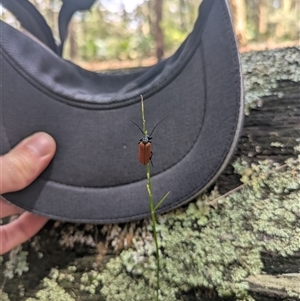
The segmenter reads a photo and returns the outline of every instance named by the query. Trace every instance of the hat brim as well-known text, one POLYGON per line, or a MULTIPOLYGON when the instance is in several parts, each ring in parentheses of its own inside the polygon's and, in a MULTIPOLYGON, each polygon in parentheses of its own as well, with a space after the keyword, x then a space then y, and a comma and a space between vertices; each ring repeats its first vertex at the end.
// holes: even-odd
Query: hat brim
POLYGON ((236 146, 243 120, 243 90, 239 56, 232 26, 228 5, 225 0, 204 0, 200 7, 199 15, 193 31, 174 55, 168 59, 152 67, 130 74, 98 74, 80 68, 74 64, 60 58, 51 51, 5 23, 1 24, 1 46, 2 82, 1 154, 8 151, 24 138, 37 131, 45 131, 52 135, 57 143, 57 152, 53 160, 43 174, 24 190, 3 195, 6 200, 26 210, 55 219, 77 222, 107 223, 124 222, 147 217, 150 213, 146 185, 147 181, 145 167, 139 163, 137 155, 138 143, 142 133, 128 120, 141 123, 140 94, 144 96, 147 127, 150 132, 156 123, 168 116, 154 131, 152 143, 154 167, 150 167, 154 199, 156 203, 170 190, 169 195, 159 209, 160 213, 173 209, 194 198, 215 181, 228 162, 236 146))

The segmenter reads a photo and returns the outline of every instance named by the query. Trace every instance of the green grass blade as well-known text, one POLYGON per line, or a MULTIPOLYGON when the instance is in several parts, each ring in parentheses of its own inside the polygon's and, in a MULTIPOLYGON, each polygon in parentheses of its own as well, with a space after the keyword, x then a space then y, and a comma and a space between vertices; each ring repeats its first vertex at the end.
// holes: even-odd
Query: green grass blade
POLYGON ((166 194, 158 203, 154 208, 154 211, 156 211, 164 201, 170 193, 170 191, 166 193, 166 194))

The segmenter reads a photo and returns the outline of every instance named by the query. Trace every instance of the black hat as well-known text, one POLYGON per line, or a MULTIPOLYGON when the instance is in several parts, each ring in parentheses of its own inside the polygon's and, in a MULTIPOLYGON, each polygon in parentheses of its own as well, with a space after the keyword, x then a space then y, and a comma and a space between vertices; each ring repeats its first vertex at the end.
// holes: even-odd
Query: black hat
POLYGON ((148 131, 152 129, 159 121, 168 116, 155 130, 152 141, 153 163, 151 174, 154 201, 158 202, 169 190, 169 195, 159 209, 159 213, 173 209, 191 200, 215 181, 228 162, 235 148, 242 125, 243 113, 243 92, 241 68, 227 0, 203 0, 193 31, 171 57, 153 66, 131 73, 104 74, 88 71, 62 58, 54 50, 31 37, 1 22, 1 121, 1 154, 7 152, 24 138, 38 131, 44 131, 53 136, 57 144, 57 153, 47 169, 36 181, 22 191, 5 194, 5 199, 23 209, 55 219, 80 222, 105 223, 125 222, 146 217, 150 214, 146 184, 146 168, 139 162, 137 152, 141 133, 130 120, 142 126, 140 95, 144 96, 145 114, 148 131))

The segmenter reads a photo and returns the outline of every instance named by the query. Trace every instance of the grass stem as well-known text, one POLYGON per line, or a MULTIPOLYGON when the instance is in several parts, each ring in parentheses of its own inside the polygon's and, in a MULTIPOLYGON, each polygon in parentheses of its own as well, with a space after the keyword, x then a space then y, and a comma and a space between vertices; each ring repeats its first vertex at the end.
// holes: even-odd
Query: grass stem
MULTIPOLYGON (((156 260, 156 289, 155 300, 157 301, 159 300, 160 282, 160 262, 159 247, 157 231, 156 226, 156 211, 166 198, 169 194, 171 192, 169 192, 154 206, 152 189, 151 182, 151 177, 150 164, 148 163, 146 164, 147 184, 147 193, 148 191, 149 202, 151 217, 153 236, 155 244, 156 260)), ((143 131, 144 135, 147 135, 146 122, 145 118, 144 107, 143 97, 141 94, 141 105, 142 119, 143 131)))

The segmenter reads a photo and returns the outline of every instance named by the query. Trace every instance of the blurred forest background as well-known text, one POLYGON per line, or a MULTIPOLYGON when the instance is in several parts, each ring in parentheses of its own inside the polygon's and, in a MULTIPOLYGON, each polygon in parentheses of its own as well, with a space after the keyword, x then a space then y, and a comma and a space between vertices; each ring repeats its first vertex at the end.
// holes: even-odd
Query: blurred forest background
MULTIPOLYGON (((172 54, 176 50, 192 29, 198 13, 198 7, 202 0, 97 0, 89 11, 76 13, 70 23, 69 28, 69 34, 64 51, 64 57, 69 59, 86 68, 94 70, 121 68, 150 65, 172 54)), ((285 46, 292 46, 299 45, 300 19, 300 0, 229 0, 230 4, 236 33, 239 45, 241 51, 255 50, 285 46)), ((53 31, 55 37, 58 38, 57 21, 61 4, 61 0, 29 0, 36 6, 46 19, 53 31)), ((2 18, 11 23, 17 23, 7 11, 2 11, 2 18)))

